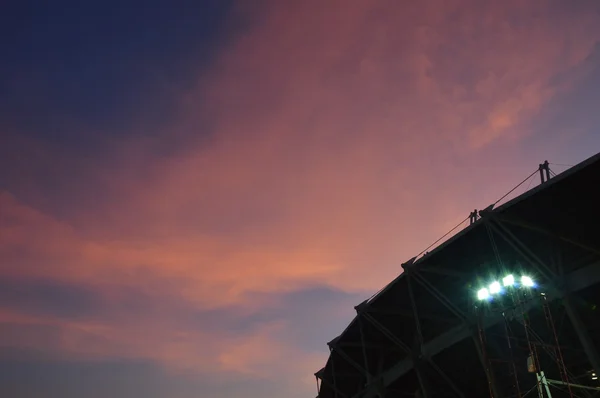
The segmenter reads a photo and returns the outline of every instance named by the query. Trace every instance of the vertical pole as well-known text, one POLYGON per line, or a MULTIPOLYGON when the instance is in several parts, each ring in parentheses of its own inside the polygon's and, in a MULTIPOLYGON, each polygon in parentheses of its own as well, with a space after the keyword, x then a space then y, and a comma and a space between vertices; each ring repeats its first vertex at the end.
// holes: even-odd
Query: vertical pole
POLYGON ((547 160, 543 162, 545 163, 539 164, 539 170, 541 182, 542 184, 545 182, 549 181, 550 177, 550 174, 549 163, 547 160))
POLYGON ((542 384, 543 384, 539 373, 537 371, 536 373, 536 377, 538 396, 540 398, 544 398, 544 396, 542 388, 542 384))
MULTIPOLYGON (((520 309, 521 315, 523 319, 522 323, 524 327, 525 337, 527 342, 529 354, 528 358, 532 359, 531 360, 532 370, 530 367, 529 372, 538 374, 540 370, 540 363, 538 354, 536 346, 531 343, 529 326, 530 324, 527 312, 525 306, 522 301, 520 292, 518 290, 511 295, 515 307, 520 309)), ((543 397, 542 387, 538 376, 537 380, 537 384, 538 392, 541 398, 543 397)), ((528 368, 530 365, 528 361, 528 368)))
POLYGON ((552 398, 552 395, 549 388, 549 384, 548 383, 545 375, 543 371, 538 372, 540 373, 536 373, 536 375, 538 379, 538 384, 540 381, 543 386, 548 396, 548 398, 552 398))
POLYGON ((543 163, 546 174, 546 181, 549 181, 550 177, 550 172, 549 163, 547 160, 543 163))
POLYGON ((521 398, 520 386, 519 382, 518 375, 513 352, 511 341, 511 335, 507 319, 504 312, 502 313, 504 320, 504 328, 508 347, 510 355, 510 364, 512 373, 513 373, 515 385, 516 395, 517 398, 521 398))
POLYGON ((477 307, 477 323, 478 331, 477 329, 478 336, 473 336, 473 340, 481 363, 483 367, 488 381, 489 392, 491 398, 500 398, 501 395, 496 384, 490 362, 487 356, 487 351, 485 345, 485 336, 483 326, 483 307, 477 307))

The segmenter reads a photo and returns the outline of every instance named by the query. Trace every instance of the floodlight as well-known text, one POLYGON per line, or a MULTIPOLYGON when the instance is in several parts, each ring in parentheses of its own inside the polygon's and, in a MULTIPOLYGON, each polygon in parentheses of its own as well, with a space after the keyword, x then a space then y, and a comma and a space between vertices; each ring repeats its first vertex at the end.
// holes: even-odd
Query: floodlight
POLYGON ((534 286, 534 282, 532 278, 528 276, 522 276, 521 279, 521 284, 526 287, 532 287, 534 286))
POLYGON ((477 292, 477 296, 479 300, 485 300, 489 298, 489 293, 488 289, 484 288, 482 288, 477 292))
POLYGON ((503 285, 506 287, 512 286, 515 284, 515 280, 513 275, 511 274, 506 276, 505 276, 502 281, 503 281, 503 285))
POLYGON ((496 294, 500 292, 501 290, 501 286, 499 282, 497 281, 492 282, 489 287, 489 292, 492 294, 496 294))

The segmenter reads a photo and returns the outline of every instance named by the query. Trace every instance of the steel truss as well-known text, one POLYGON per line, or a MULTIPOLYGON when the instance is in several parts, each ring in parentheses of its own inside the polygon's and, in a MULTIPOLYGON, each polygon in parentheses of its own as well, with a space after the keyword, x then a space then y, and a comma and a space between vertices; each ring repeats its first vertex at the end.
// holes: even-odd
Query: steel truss
MULTIPOLYGON (((357 326, 359 338, 352 342, 337 338, 329 343, 331 355, 327 366, 315 374, 319 387, 319 398, 382 398, 400 396, 397 382, 410 373, 416 375, 416 389, 422 398, 437 396, 442 388, 445 395, 463 398, 474 396, 466 389, 458 385, 437 362, 436 356, 465 339, 471 339, 490 387, 490 395, 496 398, 510 396, 496 382, 493 368, 485 351, 486 342, 478 332, 508 322, 506 314, 490 313, 483 316, 460 300, 443 292, 430 278, 446 277, 465 282, 472 277, 470 272, 454 269, 453 264, 437 261, 430 266, 426 256, 418 259, 414 258, 402 265, 404 273, 388 286, 381 294, 397 283, 403 283, 408 293, 409 309, 389 305, 384 308, 374 305, 375 299, 368 300, 355 307, 357 315, 350 327, 357 326), (382 316, 389 316, 407 321, 414 337, 407 342, 382 320, 382 316), (436 314, 419 307, 415 292, 417 288, 440 306, 447 315, 436 314), (447 322, 453 326, 434 337, 425 339, 423 321, 447 322), (387 356, 392 350, 398 358, 391 362, 387 356), (376 330, 382 338, 374 338, 370 330, 376 330), (341 387, 342 382, 345 386, 354 383, 355 387, 341 387), (325 387, 328 391, 327 395, 321 395, 325 387), (350 355, 345 349, 351 349, 354 355, 350 355)), ((495 210, 493 205, 484 210, 470 214, 470 225, 467 229, 484 228, 490 231, 491 244, 486 255, 487 261, 498 266, 503 265, 496 242, 511 251, 513 256, 522 266, 535 271, 543 283, 548 303, 560 301, 574 330, 591 368, 600 370, 600 355, 578 311, 576 293, 600 283, 600 248, 563 233, 558 233, 534 222, 495 210), (574 249, 586 254, 584 263, 577 267, 565 267, 565 260, 574 249), (531 246, 520 237, 524 232, 547 244, 555 252, 549 257, 549 251, 531 246)), ((552 182, 546 162, 540 165, 540 175, 544 184, 552 182)), ((526 312, 533 310, 537 304, 525 301, 522 310, 526 312)))

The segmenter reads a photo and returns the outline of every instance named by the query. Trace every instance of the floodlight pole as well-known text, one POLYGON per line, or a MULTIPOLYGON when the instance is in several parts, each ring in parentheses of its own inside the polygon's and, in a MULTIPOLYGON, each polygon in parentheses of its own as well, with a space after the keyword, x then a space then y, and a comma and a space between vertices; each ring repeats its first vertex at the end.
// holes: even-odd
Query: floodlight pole
MULTIPOLYGON (((557 277, 556 273, 535 254, 506 228, 500 220, 496 219, 489 219, 490 226, 527 261, 537 269, 546 279, 551 280, 557 277), (497 225, 492 221, 496 221, 497 225)), ((565 295, 563 302, 565 309, 591 364, 596 369, 600 369, 600 356, 596 348, 583 324, 577 312, 570 301, 567 294, 562 287, 558 290, 565 295)), ((489 213, 484 213, 483 216, 488 216, 489 213)), ((539 166, 542 166, 548 162, 546 162, 539 166)))
POLYGON ((504 328, 506 337, 507 345, 509 350, 510 358, 511 370, 513 374, 515 385, 516 394, 517 398, 521 398, 520 386, 519 381, 517 369, 514 356, 513 349, 511 341, 511 335, 508 323, 509 322, 506 316, 504 310, 502 314, 504 321, 504 328))
POLYGON ((484 369, 488 383, 489 390, 491 398, 499 398, 502 396, 496 384, 491 364, 487 355, 485 336, 485 332, 483 324, 484 308, 483 306, 476 306, 477 326, 477 335, 473 335, 473 341, 481 363, 484 369))

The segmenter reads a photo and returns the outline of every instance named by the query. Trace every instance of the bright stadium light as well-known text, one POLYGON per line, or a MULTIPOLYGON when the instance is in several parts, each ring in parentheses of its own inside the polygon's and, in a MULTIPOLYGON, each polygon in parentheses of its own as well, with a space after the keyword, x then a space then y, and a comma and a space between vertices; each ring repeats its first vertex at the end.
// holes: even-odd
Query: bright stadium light
POLYGON ((502 281, 503 281, 503 285, 506 287, 512 286, 515 284, 515 280, 513 275, 511 274, 506 276, 505 276, 502 281))
POLYGON ((482 288, 477 292, 477 296, 479 300, 484 300, 488 299, 490 295, 488 289, 484 288, 482 288))
POLYGON ((495 294, 500 293, 501 289, 501 286, 499 282, 497 281, 492 282, 489 287, 489 291, 491 294, 495 294))
POLYGON ((534 282, 532 278, 528 276, 522 276, 521 279, 521 284, 526 287, 532 287, 534 286, 534 282))

